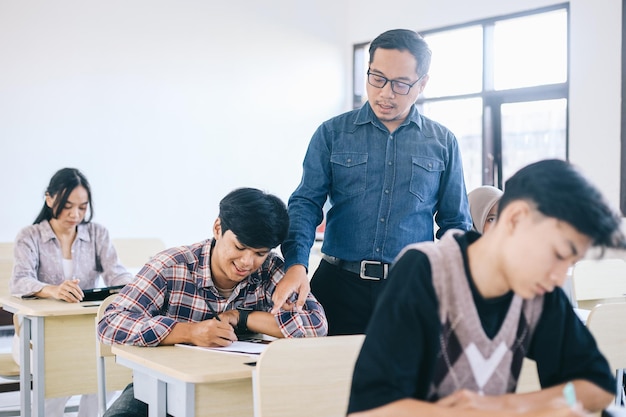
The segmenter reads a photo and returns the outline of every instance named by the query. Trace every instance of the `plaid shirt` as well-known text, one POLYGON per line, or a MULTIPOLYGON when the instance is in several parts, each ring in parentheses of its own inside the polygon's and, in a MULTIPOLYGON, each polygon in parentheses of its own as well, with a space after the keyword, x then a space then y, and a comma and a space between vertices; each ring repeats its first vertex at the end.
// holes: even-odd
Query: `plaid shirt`
MULTIPOLYGON (((211 249, 214 242, 212 238, 192 245, 168 249, 154 256, 138 273, 135 280, 124 288, 105 312, 98 325, 99 338, 105 343, 129 344, 143 346, 157 346, 170 333, 177 322, 200 322, 214 317, 213 310, 219 313, 239 307, 247 307, 259 311, 270 311, 273 305, 271 299, 277 283, 284 275, 282 258, 271 251, 261 267, 238 284, 228 298, 222 297, 218 292, 211 277, 210 263, 211 249)), ((327 334, 328 324, 322 307, 313 295, 309 293, 302 313, 281 311, 274 316, 284 337, 323 336, 327 334)))

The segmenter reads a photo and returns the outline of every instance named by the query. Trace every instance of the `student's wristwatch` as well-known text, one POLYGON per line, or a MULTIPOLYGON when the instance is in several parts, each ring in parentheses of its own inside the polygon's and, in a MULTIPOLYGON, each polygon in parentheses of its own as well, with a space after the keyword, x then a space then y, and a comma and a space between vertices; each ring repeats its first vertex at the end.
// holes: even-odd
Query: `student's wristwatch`
POLYGON ((237 333, 245 333, 249 332, 247 325, 248 316, 253 310, 252 308, 238 307, 237 308, 237 309, 239 313, 239 319, 235 330, 236 330, 237 333))

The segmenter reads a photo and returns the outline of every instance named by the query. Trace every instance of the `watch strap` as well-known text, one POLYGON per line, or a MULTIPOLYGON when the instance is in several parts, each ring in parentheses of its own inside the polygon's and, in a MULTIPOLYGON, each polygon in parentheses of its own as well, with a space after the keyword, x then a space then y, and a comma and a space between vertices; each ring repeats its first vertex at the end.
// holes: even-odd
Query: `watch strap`
POLYGON ((236 330, 237 333, 245 333, 249 332, 247 325, 248 318, 249 314, 254 310, 250 309, 242 308, 238 308, 239 314, 239 319, 235 330, 236 330))

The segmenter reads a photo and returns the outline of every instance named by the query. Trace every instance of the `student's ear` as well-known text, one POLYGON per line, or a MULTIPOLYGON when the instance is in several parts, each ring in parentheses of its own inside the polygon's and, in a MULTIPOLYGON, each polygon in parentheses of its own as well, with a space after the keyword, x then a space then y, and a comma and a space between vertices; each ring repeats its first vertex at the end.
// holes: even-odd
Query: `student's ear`
POLYGON ((213 231, 215 239, 220 239, 222 235, 222 231, 220 219, 218 218, 217 218, 214 223, 213 227, 213 231))
POLYGON ((422 79, 419 83, 419 94, 421 94, 424 90, 429 80, 429 74, 426 74, 422 79))
POLYGON ((53 209, 54 205, 54 199, 47 191, 45 194, 45 202, 47 206, 51 209, 53 209))
POLYGON ((498 214, 498 219, 497 223, 502 222, 506 226, 507 230, 513 231, 522 223, 526 220, 531 213, 531 208, 527 202, 523 200, 517 200, 508 204, 502 212, 498 214))

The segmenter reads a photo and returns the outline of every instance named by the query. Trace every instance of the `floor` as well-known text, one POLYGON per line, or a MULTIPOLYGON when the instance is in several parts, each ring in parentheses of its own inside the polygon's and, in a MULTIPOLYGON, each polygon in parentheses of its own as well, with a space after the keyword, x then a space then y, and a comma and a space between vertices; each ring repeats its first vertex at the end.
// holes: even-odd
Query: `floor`
MULTIPOLYGON (((20 400, 19 392, 9 392, 5 393, 0 393, 0 417, 19 416, 20 400)), ((11 352, 12 336, 12 329, 4 329, 0 328, 0 353, 11 352)), ((77 417, 77 408, 80 397, 78 396, 74 396, 67 402, 65 417, 77 417)), ((13 382, 15 381, 0 378, 0 384, 8 382, 13 382)))

